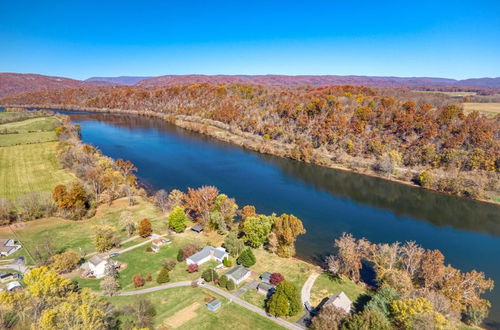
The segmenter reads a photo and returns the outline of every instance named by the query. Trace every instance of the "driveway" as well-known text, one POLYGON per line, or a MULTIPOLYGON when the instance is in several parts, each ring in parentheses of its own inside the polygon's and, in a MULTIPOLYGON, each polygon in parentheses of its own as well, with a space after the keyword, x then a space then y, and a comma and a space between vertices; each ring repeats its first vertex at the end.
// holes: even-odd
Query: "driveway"
POLYGON ((236 296, 240 296, 241 295, 250 289, 256 289, 258 284, 258 282, 257 280, 253 280, 253 281, 247 283, 237 291, 233 294, 236 296))

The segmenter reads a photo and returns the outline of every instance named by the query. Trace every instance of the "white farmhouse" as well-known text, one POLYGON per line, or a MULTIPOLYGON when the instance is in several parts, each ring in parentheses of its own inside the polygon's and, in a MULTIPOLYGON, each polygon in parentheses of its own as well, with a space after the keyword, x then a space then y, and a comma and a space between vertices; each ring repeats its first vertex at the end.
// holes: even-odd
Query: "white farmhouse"
POLYGON ((194 264, 200 265, 210 260, 215 260, 219 262, 222 262, 224 258, 228 258, 228 254, 225 249, 221 247, 215 248, 211 246, 205 246, 202 250, 186 259, 187 265, 194 264))
POLYGON ((100 257, 96 255, 94 255, 89 259, 88 263, 89 269, 96 278, 100 278, 105 276, 105 268, 109 261, 100 257))

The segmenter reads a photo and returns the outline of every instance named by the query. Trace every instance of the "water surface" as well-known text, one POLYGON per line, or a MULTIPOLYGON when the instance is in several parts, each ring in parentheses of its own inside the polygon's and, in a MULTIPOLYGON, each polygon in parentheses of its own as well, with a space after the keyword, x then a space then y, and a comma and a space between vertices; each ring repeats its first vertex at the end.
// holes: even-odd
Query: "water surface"
MULTIPOLYGON (((223 192, 237 199, 240 206, 252 204, 262 213, 292 213, 301 218, 308 233, 297 240, 297 255, 308 260, 318 260, 332 251, 333 240, 343 232, 349 232, 358 237, 365 237, 375 243, 414 240, 426 248, 441 250, 446 257, 446 262, 465 271, 476 269, 484 272, 500 286, 500 206, 463 199, 366 176, 312 165, 250 151, 198 134, 186 131, 157 119, 136 116, 66 112, 82 126, 82 140, 96 146, 109 156, 131 160, 137 167, 139 179, 153 189, 185 189, 205 185, 215 185, 223 192)), ((490 326, 500 328, 500 288, 487 295, 493 305, 488 322, 490 326)))

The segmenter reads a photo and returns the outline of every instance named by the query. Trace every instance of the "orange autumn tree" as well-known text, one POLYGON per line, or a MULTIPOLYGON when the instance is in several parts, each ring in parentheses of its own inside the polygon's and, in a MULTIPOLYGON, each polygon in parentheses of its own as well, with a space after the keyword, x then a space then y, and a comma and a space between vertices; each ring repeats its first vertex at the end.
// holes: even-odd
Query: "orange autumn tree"
POLYGON ((290 257, 295 255, 295 242, 297 237, 302 234, 307 233, 303 226, 302 221, 293 215, 283 214, 281 216, 275 219, 275 222, 272 230, 277 237, 278 243, 277 254, 282 257, 290 257))
POLYGON ((213 207, 216 199, 218 195, 219 191, 216 187, 212 186, 203 186, 197 189, 188 188, 188 193, 184 197, 185 207, 189 212, 192 218, 198 222, 207 223, 210 211, 213 207))
POLYGON ((150 221, 146 218, 142 220, 141 221, 139 225, 138 230, 140 236, 146 238, 144 237, 149 237, 152 233, 152 226, 150 221))

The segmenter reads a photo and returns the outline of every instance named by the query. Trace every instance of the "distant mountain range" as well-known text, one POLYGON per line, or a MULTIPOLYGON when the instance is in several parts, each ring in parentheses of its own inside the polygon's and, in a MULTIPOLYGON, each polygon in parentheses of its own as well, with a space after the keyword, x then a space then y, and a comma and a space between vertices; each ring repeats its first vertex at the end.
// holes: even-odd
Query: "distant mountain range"
POLYGON ((480 88, 500 88, 500 77, 494 78, 483 78, 460 80, 441 78, 415 77, 406 78, 402 77, 353 76, 319 75, 302 75, 298 76, 278 75, 165 75, 144 79, 137 83, 138 86, 168 86, 197 83, 237 83, 288 86, 307 85, 318 86, 341 85, 349 84, 356 85, 362 85, 372 87, 394 87, 392 88, 405 87, 410 88, 440 86, 454 86, 480 88))
POLYGON ((317 86, 340 85, 348 84, 375 87, 389 87, 396 88, 401 87, 413 89, 439 87, 457 87, 482 89, 487 88, 500 88, 500 77, 494 78, 479 78, 460 80, 441 78, 413 77, 412 78, 396 77, 313 75, 289 76, 285 75, 168 75, 153 77, 124 76, 116 77, 93 77, 84 81, 61 77, 57 77, 34 74, 0 73, 0 97, 32 91, 55 89, 80 88, 95 86, 126 85, 133 85, 146 87, 159 86, 171 86, 198 83, 232 83, 289 86, 306 85, 317 86))
POLYGON ((105 82, 120 85, 133 85, 145 79, 152 78, 151 76, 121 76, 117 77, 92 77, 85 80, 87 82, 105 82))

